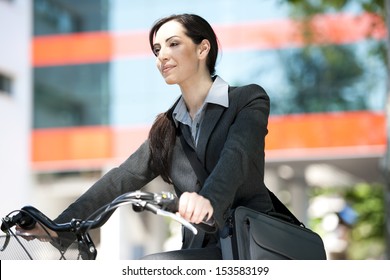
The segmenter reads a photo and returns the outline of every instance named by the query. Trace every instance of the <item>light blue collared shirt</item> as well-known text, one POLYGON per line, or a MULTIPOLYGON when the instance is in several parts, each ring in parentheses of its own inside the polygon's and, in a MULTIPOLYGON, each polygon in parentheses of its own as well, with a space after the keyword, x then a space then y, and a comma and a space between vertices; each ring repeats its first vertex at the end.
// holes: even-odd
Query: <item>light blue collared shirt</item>
POLYGON ((179 122, 190 127, 193 140, 196 146, 197 145, 201 128, 201 125, 205 114, 206 104, 211 103, 219 105, 228 108, 229 104, 228 92, 229 84, 217 75, 208 93, 204 102, 201 107, 195 115, 194 119, 192 120, 188 111, 185 103, 183 97, 181 97, 173 112, 173 118, 177 126, 179 122))

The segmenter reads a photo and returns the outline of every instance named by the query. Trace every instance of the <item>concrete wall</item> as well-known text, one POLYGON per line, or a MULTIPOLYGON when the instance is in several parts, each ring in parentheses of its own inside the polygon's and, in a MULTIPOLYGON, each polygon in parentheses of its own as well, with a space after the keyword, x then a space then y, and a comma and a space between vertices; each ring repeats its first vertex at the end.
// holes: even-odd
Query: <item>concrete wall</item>
POLYGON ((0 73, 12 79, 12 90, 11 95, 4 94, 0 94, 0 216, 2 217, 9 212, 30 202, 30 149, 31 111, 31 96, 32 88, 31 83, 30 50, 30 41, 32 33, 32 21, 31 23, 32 4, 30 0, 0 0, 0 73))

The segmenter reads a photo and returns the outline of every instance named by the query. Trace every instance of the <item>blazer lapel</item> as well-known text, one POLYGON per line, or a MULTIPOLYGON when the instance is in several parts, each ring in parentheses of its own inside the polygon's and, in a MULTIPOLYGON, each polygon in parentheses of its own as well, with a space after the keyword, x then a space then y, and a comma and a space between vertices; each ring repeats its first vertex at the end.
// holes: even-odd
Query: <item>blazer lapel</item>
POLYGON ((179 123, 179 127, 180 131, 182 134, 184 138, 184 139, 190 147, 194 150, 196 150, 195 147, 190 130, 188 126, 184 125, 181 123, 179 123))
POLYGON ((198 157, 204 166, 205 158, 205 154, 208 141, 211 134, 223 113, 226 108, 222 106, 209 103, 211 104, 207 104, 207 106, 206 113, 202 122, 202 127, 200 131, 200 135, 199 140, 196 151, 198 157))
MULTIPOLYGON (((180 124, 180 129, 183 134, 184 138, 189 145, 196 151, 197 156, 203 165, 204 167, 206 152, 206 148, 211 134, 218 122, 226 108, 217 104, 209 103, 207 106, 206 113, 202 122, 202 126, 201 130, 198 144, 196 148, 192 139, 191 133, 189 129, 180 124)), ((229 87, 229 93, 238 87, 229 87)))

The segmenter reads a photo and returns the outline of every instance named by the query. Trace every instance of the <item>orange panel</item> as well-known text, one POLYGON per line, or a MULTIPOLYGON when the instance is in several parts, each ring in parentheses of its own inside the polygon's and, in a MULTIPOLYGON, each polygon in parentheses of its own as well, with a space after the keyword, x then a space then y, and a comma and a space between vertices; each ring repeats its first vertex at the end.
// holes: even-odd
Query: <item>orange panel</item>
POLYGON ((216 33, 221 44, 222 51, 227 50, 256 49, 275 49, 291 47, 298 47, 303 45, 303 41, 298 31, 296 23, 291 20, 286 19, 284 20, 280 20, 259 22, 239 23, 232 25, 218 25, 214 27, 216 33))
POLYGON ((137 149, 147 138, 149 133, 150 127, 148 126, 140 126, 142 127, 120 128, 115 128, 115 139, 114 156, 119 159, 122 159, 127 157, 137 149))
MULTIPOLYGON (((99 32, 59 35, 41 36, 35 37, 32 43, 33 53, 33 65, 37 67, 68 64, 93 63, 107 62, 113 59, 128 57, 152 56, 148 41, 148 31, 136 31, 127 33, 119 33, 99 32)), ((258 49, 267 49, 297 47, 303 46, 304 41, 300 32, 299 24, 288 19, 264 21, 214 26, 223 50, 258 49)), ((377 39, 382 39, 386 37, 385 25, 377 16, 365 13, 360 15, 338 14, 316 16, 311 23, 316 33, 313 42, 340 44, 357 42, 371 36, 377 39)))
POLYGON ((369 146, 386 145, 385 117, 383 113, 363 112, 353 112, 331 113, 313 114, 291 115, 282 116, 278 117, 274 116, 270 118, 269 125, 269 134, 266 139, 266 149, 270 150, 304 148, 317 148, 369 146))
POLYGON ((96 32, 92 33, 85 33, 61 35, 41 36, 35 37, 33 40, 33 66, 46 66, 67 64, 90 63, 108 62, 112 57, 112 43, 111 34, 104 32, 96 32))
POLYGON ((110 128, 106 127, 81 127, 77 128, 66 128, 44 129, 38 129, 32 132, 32 161, 35 162, 89 159, 112 158, 112 132, 110 128))
MULTIPOLYGON (((341 113, 306 114, 301 115, 271 116, 269 122, 269 133, 266 138, 266 149, 267 159, 292 157, 302 159, 313 155, 318 156, 347 156, 360 154, 369 155, 376 155, 384 153, 386 145, 385 115, 381 113, 365 112, 347 112, 341 113)), ((86 127, 55 129, 39 129, 32 132, 32 160, 33 168, 42 170, 57 169, 101 167, 108 163, 119 162, 135 151, 147 137, 149 130, 148 126, 143 127, 121 128, 99 127, 86 127)))
POLYGON ((133 31, 135 32, 121 33, 113 33, 111 38, 112 38, 113 53, 114 59, 130 57, 131 58, 150 56, 152 55, 149 44, 148 37, 148 33, 145 31, 133 31))
POLYGON ((313 18, 310 23, 313 33, 313 41, 318 43, 329 44, 346 44, 355 42, 366 38, 385 39, 387 35, 386 26, 382 19, 377 15, 369 13, 364 13, 359 15, 345 14, 338 14, 318 15, 313 18))

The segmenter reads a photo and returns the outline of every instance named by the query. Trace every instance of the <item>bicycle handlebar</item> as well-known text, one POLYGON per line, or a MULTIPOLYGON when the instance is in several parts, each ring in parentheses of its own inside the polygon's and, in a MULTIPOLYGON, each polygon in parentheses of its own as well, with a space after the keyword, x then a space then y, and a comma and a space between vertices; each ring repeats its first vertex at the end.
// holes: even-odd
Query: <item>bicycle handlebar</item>
POLYGON ((134 211, 139 212, 146 210, 150 211, 157 215, 168 217, 180 223, 191 231, 196 235, 198 231, 195 226, 187 221, 179 215, 175 214, 178 210, 178 200, 176 196, 169 192, 154 193, 138 191, 125 193, 114 199, 113 201, 97 210, 89 217, 83 220, 77 219, 73 219, 69 222, 60 224, 53 221, 39 210, 32 206, 26 206, 19 210, 17 214, 12 215, 15 211, 12 212, 2 219, 1 229, 7 236, 5 243, 0 251, 5 250, 9 241, 10 235, 10 230, 13 226, 17 225, 23 229, 27 230, 34 229, 36 222, 38 222, 49 229, 58 232, 73 232, 76 236, 79 243, 89 255, 82 259, 94 259, 96 256, 96 249, 88 233, 92 229, 100 227, 106 222, 108 217, 119 207, 124 205, 131 204, 134 211))
POLYGON ((21 209, 19 213, 13 216, 8 216, 3 219, 1 229, 4 232, 15 225, 18 225, 22 228, 27 230, 32 229, 35 225, 35 220, 52 230, 58 232, 85 232, 91 229, 101 227, 105 221, 105 218, 119 207, 128 204, 132 205, 134 211, 139 212, 146 210, 150 211, 157 215, 169 217, 175 220, 191 230, 195 234, 197 234, 197 230, 194 226, 178 215, 174 214, 178 209, 178 200, 176 196, 169 192, 155 193, 136 191, 123 194, 115 199, 110 203, 99 209, 86 220, 78 220, 74 219, 67 223, 57 224, 33 206, 26 206, 21 209))

